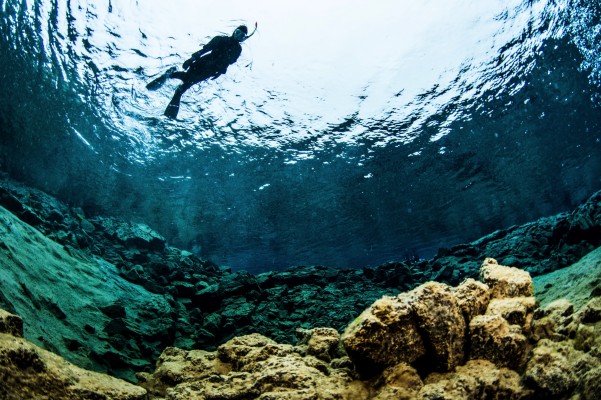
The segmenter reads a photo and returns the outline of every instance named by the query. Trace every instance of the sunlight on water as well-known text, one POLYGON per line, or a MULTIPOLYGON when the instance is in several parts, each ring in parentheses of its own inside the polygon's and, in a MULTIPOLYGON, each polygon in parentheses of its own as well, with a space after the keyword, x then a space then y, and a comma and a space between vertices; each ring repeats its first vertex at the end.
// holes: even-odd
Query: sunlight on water
MULTIPOLYGON (((80 79, 95 70, 93 96, 101 108, 98 112, 113 131, 111 135, 133 160, 144 163, 162 153, 218 146, 234 151, 240 146, 257 146, 283 150, 318 151, 336 143, 354 144, 365 138, 377 146, 412 142, 428 120, 450 104, 467 106, 486 91, 512 90, 511 79, 538 49, 545 38, 554 34, 555 20, 547 14, 561 9, 544 1, 523 4, 521 0, 480 2, 448 1, 429 1, 422 4, 408 1, 384 1, 376 7, 364 1, 305 2, 301 5, 266 0, 258 2, 225 1, 207 10, 196 1, 175 0, 167 5, 163 2, 57 3, 41 3, 39 13, 56 17, 55 21, 41 26, 47 51, 60 56, 66 48, 70 57, 59 59, 62 68, 76 67, 80 79), (257 35, 245 43, 242 58, 217 80, 199 84, 185 95, 179 122, 166 121, 160 116, 178 82, 173 80, 158 92, 148 92, 144 86, 154 76, 180 63, 216 34, 229 34, 240 22, 251 26, 255 20, 260 23, 257 35), (509 47, 506 46, 525 32, 543 31, 509 47), (53 42, 60 31, 62 43, 53 42)), ((437 140, 449 132, 444 127, 464 115, 462 109, 447 113, 440 130, 431 140, 437 140)), ((85 138, 90 142, 103 139, 85 138)))

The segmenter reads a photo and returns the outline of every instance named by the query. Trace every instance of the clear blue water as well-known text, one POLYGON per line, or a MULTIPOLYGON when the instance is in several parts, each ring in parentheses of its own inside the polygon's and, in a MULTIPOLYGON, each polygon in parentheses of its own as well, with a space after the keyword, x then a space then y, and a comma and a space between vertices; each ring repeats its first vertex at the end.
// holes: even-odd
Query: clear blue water
POLYGON ((147 223, 174 244, 223 265, 255 272, 313 263, 333 267, 361 267, 414 256, 429 257, 440 247, 466 242, 501 228, 571 209, 601 187, 601 2, 581 0, 485 1, 470 0, 318 2, 311 0, 298 5, 266 0, 255 2, 144 1, 2 0, 0 20, 0 168, 14 177, 49 192, 90 214, 113 215, 147 223), (243 44, 242 58, 219 79, 198 85, 186 93, 176 122, 161 116, 177 82, 150 93, 145 84, 171 66, 178 66, 212 36, 230 33, 238 24, 259 22, 258 33, 243 44))

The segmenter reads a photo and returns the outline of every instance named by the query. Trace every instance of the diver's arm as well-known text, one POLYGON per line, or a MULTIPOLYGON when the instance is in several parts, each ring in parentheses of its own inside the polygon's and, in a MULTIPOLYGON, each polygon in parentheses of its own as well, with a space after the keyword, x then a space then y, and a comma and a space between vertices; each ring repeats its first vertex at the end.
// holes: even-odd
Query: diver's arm
POLYGON ((210 51, 210 49, 207 49, 205 45, 202 49, 192 54, 190 58, 183 63, 183 67, 184 69, 188 69, 191 64, 195 61, 201 58, 202 56, 210 51))
POLYGON ((183 68, 186 69, 195 61, 201 58, 205 54, 210 52, 214 50, 218 45, 223 38, 224 37, 218 36, 212 39, 198 51, 192 54, 190 58, 183 63, 183 68))

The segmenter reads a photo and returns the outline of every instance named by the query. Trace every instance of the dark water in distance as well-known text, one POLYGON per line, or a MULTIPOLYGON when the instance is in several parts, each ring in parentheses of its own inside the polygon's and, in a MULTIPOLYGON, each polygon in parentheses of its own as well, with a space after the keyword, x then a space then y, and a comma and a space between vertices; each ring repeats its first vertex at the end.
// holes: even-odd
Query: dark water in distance
POLYGON ((359 0, 337 9, 330 5, 297 28, 295 17, 318 5, 307 2, 303 7, 266 1, 250 5, 232 0, 219 6, 176 0, 170 8, 158 2, 42 0, 2 0, 0 20, 0 169, 93 214, 114 215, 147 223, 175 245, 195 252, 218 263, 255 272, 313 263, 333 267, 361 267, 412 256, 429 257, 439 248, 472 240, 495 230, 571 209, 601 187, 601 2, 580 0, 538 1, 476 1, 383 2, 375 5, 359 0), (169 66, 177 66, 211 37, 259 20, 259 32, 243 44, 243 56, 225 75, 185 93, 178 121, 166 120, 161 114, 177 83, 172 81, 156 92, 145 91, 145 84, 169 66))

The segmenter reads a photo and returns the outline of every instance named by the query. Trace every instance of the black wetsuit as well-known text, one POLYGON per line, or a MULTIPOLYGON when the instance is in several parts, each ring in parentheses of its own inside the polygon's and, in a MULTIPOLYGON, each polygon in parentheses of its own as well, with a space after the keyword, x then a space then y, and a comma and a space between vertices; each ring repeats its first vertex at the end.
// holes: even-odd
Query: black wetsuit
POLYGON ((228 66, 236 62, 240 55, 242 50, 240 42, 233 37, 229 36, 216 36, 200 50, 194 53, 183 65, 186 71, 173 72, 169 77, 182 80, 183 83, 177 88, 171 101, 164 112, 165 115, 171 118, 176 118, 179 108, 181 97, 185 91, 195 84, 210 78, 214 79, 222 74, 226 73, 228 66))

